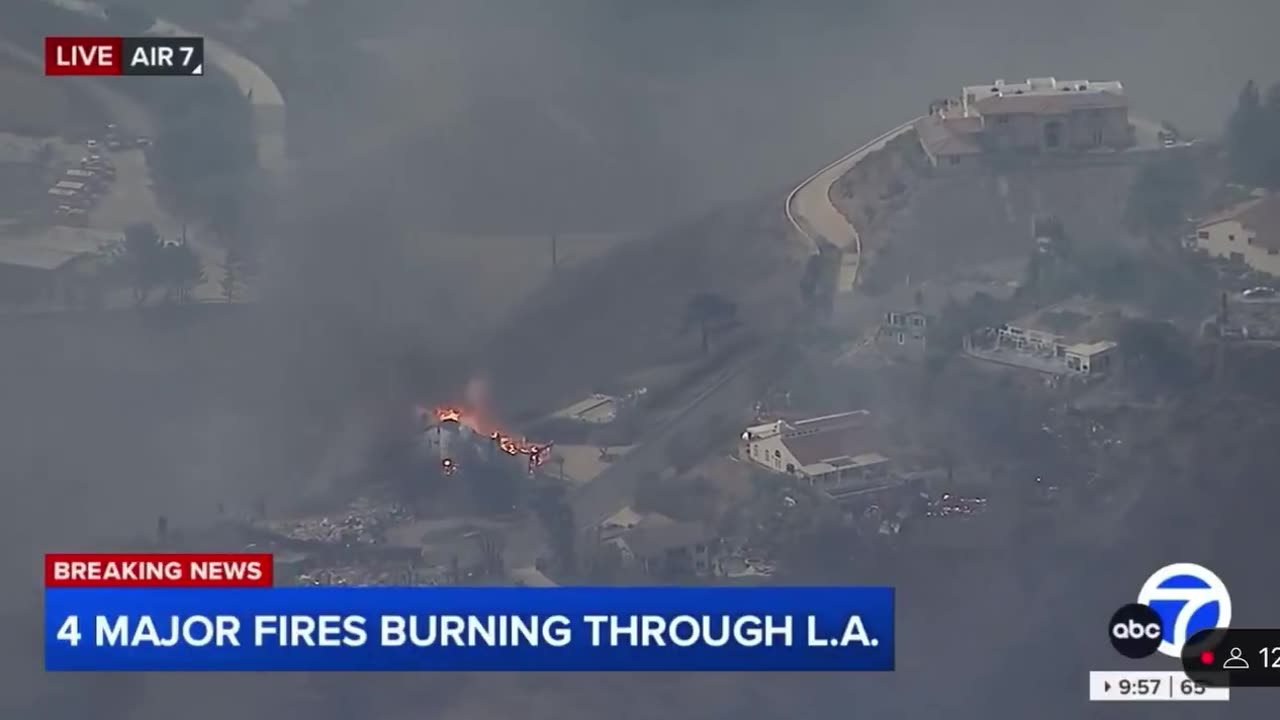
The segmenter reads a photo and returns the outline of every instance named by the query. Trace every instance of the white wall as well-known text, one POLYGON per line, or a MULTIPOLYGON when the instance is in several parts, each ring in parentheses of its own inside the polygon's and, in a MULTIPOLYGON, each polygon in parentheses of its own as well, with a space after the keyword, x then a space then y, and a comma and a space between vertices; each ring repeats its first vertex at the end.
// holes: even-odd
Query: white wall
POLYGON ((788 464, 798 469, 800 464, 786 447, 780 435, 749 441, 746 448, 747 459, 777 472, 786 473, 788 464))
POLYGON ((1198 247, 1214 257, 1229 258, 1234 254, 1240 256, 1251 268, 1280 277, 1280 252, 1264 248, 1253 244, 1256 238, 1255 234, 1236 220, 1228 220, 1198 229, 1196 243, 1198 247))

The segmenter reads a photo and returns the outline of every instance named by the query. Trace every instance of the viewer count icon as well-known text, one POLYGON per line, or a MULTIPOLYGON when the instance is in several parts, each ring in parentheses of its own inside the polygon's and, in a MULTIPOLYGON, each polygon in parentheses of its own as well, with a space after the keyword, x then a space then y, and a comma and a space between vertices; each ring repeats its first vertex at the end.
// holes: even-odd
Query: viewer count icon
POLYGON ((1246 670, 1250 669, 1249 662, 1242 657, 1242 650, 1238 647, 1233 647, 1229 652, 1229 657, 1223 663, 1222 667, 1226 670, 1246 670))

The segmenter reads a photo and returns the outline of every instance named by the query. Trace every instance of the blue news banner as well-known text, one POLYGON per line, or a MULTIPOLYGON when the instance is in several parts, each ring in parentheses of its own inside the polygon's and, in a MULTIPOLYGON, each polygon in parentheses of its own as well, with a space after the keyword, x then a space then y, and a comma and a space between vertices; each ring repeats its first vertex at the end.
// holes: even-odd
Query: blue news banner
POLYGON ((45 595, 45 668, 50 671, 743 671, 890 671, 894 669, 894 589, 883 587, 721 588, 645 587, 641 588, 367 588, 48 588, 45 595))

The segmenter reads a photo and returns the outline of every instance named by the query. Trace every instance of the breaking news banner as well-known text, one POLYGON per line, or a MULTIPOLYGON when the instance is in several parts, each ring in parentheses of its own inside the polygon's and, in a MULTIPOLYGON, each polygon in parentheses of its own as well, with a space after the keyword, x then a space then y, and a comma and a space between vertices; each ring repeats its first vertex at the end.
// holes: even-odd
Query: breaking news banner
POLYGON ((204 40, 198 37, 45 37, 45 73, 50 76, 81 75, 197 76, 204 74, 204 40))
POLYGON ((46 557, 45 626, 45 669, 51 671, 888 671, 894 670, 894 594, 889 587, 301 587, 273 587, 270 555, 51 555, 46 557))

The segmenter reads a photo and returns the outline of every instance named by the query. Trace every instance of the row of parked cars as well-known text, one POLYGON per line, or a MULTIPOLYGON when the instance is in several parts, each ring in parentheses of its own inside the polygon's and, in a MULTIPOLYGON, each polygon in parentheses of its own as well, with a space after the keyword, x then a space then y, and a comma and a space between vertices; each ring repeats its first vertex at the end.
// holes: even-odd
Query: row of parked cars
POLYGON ((58 223, 82 226, 86 224, 88 213, 109 189, 116 176, 116 169, 109 159, 95 153, 81 158, 78 166, 66 169, 48 190, 54 217, 58 223))

